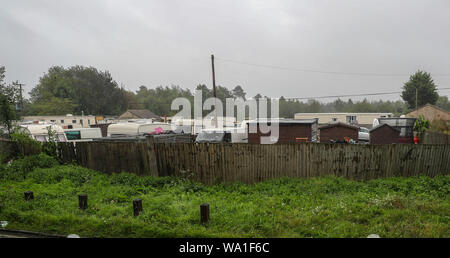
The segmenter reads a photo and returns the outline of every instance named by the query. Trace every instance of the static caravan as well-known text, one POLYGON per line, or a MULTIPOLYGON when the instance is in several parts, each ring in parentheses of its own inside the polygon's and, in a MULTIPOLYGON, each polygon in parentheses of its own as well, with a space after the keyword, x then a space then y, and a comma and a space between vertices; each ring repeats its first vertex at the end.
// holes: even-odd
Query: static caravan
POLYGON ((66 142, 67 138, 62 127, 58 125, 52 124, 24 124, 22 125, 21 126, 22 130, 32 138, 40 142, 48 142, 49 140, 49 134, 48 130, 50 127, 50 129, 54 134, 55 141, 62 142, 66 142))
POLYGON ((64 130, 66 137, 69 142, 92 141, 93 139, 100 138, 102 137, 102 133, 100 128, 79 128, 77 129, 68 129, 64 130))
POLYGON ((155 123, 122 123, 112 124, 108 126, 108 136, 111 137, 134 136, 138 135, 151 134, 157 134, 169 131, 176 131, 176 126, 171 124, 165 123, 161 123, 157 122, 155 123))

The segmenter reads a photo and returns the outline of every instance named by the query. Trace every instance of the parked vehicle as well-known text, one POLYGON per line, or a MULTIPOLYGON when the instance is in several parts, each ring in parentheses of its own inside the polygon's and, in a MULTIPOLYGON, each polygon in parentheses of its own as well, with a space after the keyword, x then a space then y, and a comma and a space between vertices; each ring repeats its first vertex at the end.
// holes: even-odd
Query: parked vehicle
POLYGON ((32 138, 40 142, 48 142, 50 137, 49 136, 49 128, 54 134, 54 140, 58 142, 67 142, 67 138, 62 127, 58 125, 54 124, 49 124, 45 123, 33 124, 24 124, 20 125, 23 131, 27 134, 32 138))
POLYGON ((221 143, 226 142, 230 143, 231 141, 231 134, 232 133, 221 130, 203 130, 197 135, 196 139, 196 143, 221 143))
POLYGON ((358 142, 364 143, 368 143, 370 139, 370 134, 369 129, 368 129, 364 127, 360 127, 359 129, 358 136, 358 142))
POLYGON ((176 131, 176 126, 168 123, 157 122, 153 123, 141 123, 131 122, 129 123, 122 123, 112 124, 108 126, 108 137, 134 136, 142 135, 147 134, 158 134, 163 133, 169 131, 176 131))
POLYGON ((197 135, 196 142, 202 143, 203 142, 217 143, 221 142, 238 143, 248 143, 248 135, 245 131, 245 129, 239 128, 227 128, 219 129, 213 128, 215 129, 204 129, 197 135))
POLYGON ((71 142, 92 141, 94 139, 103 137, 102 136, 101 129, 99 128, 78 128, 76 129, 66 129, 64 130, 66 137, 69 142, 71 142))

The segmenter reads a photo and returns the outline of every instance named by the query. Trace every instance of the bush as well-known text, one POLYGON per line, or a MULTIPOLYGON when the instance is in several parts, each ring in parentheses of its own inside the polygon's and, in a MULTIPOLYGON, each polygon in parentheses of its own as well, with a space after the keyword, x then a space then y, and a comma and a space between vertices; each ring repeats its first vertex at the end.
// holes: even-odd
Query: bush
POLYGON ((42 184, 52 184, 60 182, 64 179, 71 181, 75 186, 80 186, 91 181, 97 177, 106 177, 98 172, 86 168, 70 165, 62 166, 54 167, 50 169, 46 168, 42 168, 36 169, 26 177, 37 183, 42 184))
POLYGON ((25 178, 27 174, 34 170, 36 168, 48 168, 56 166, 59 164, 57 160, 45 154, 41 153, 41 154, 29 156, 13 161, 10 165, 6 166, 2 169, 0 169, 0 179, 21 180, 25 178))
POLYGON ((110 183, 113 185, 139 186, 146 187, 154 187, 173 186, 181 184, 185 182, 186 180, 174 177, 165 177, 143 176, 139 176, 135 174, 123 172, 118 174, 114 174, 110 176, 110 183))

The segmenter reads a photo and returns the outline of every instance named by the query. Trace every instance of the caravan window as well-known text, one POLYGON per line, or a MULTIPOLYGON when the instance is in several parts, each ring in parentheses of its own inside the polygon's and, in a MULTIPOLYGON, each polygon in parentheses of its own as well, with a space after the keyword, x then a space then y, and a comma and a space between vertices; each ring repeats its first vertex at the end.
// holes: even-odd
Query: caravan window
POLYGON ((43 135, 36 135, 35 138, 37 141, 42 142, 46 142, 47 140, 47 138, 43 135))
POLYGON ((346 116, 346 122, 349 123, 356 123, 356 116, 346 116))
POLYGON ((65 142, 66 141, 66 137, 65 139, 64 134, 57 134, 56 140, 60 142, 65 142))

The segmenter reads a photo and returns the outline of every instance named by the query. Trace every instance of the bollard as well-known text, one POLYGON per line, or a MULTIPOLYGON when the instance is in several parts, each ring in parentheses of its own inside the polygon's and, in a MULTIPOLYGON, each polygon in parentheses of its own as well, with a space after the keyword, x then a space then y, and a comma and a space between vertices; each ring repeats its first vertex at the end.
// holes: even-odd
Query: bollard
POLYGON ((79 209, 85 210, 85 208, 86 210, 88 205, 87 202, 87 194, 82 194, 78 196, 79 204, 79 209))
POLYGON ((133 202, 133 206, 134 216, 138 216, 143 210, 142 204, 142 200, 140 199, 135 199, 133 202))
POLYGON ((27 191, 24 193, 25 199, 26 201, 33 200, 34 198, 33 192, 31 191, 27 191))
POLYGON ((200 207, 201 218, 201 222, 204 223, 208 222, 210 217, 209 204, 203 203, 205 204, 201 204, 200 207))

